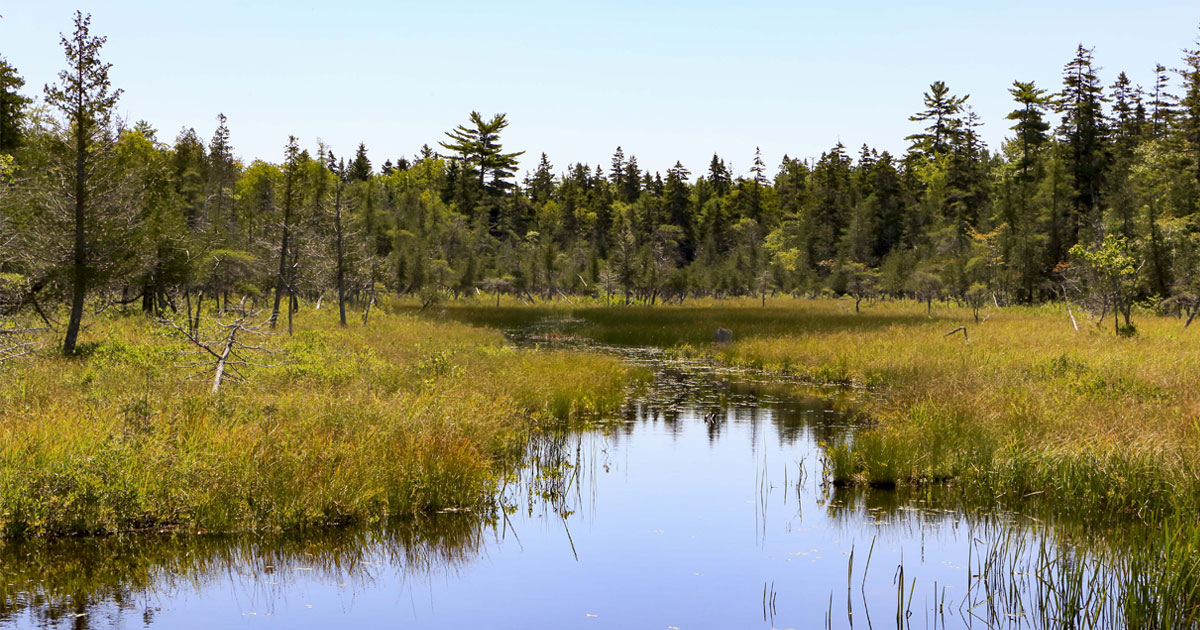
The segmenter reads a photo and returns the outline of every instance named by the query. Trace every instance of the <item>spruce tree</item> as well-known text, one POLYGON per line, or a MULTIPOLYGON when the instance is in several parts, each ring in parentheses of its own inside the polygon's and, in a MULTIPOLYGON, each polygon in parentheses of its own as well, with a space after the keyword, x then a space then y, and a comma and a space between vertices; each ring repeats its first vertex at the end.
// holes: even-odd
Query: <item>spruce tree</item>
POLYGON ((31 101, 18 92, 26 83, 17 73, 15 68, 8 63, 4 58, 0 56, 0 153, 10 153, 21 144, 22 134, 22 121, 25 108, 31 101))
POLYGON ((1059 112, 1063 115, 1059 133, 1066 151, 1066 157, 1073 180, 1073 202, 1074 216, 1070 217, 1066 228, 1068 241, 1065 245, 1067 249, 1079 239, 1082 229, 1093 239, 1099 238, 1100 226, 1101 195, 1109 161, 1108 124, 1103 111, 1105 97, 1097 75, 1098 68, 1093 65, 1093 51, 1079 44, 1075 58, 1064 67, 1064 87, 1058 98, 1059 112))
POLYGON ((1140 88, 1133 85, 1125 72, 1121 72, 1110 89, 1112 106, 1112 133, 1115 149, 1119 152, 1121 157, 1129 157, 1142 137, 1143 126, 1145 121, 1141 119, 1142 105, 1142 96, 1140 88))
POLYGON ((364 182, 370 179, 372 175, 372 166, 367 154, 367 150, 364 143, 360 143, 358 147, 354 158, 350 166, 349 178, 353 181, 364 182))
POLYGON ((641 193, 642 177, 637 161, 636 156, 630 156, 625 167, 624 189, 621 193, 624 201, 631 203, 637 200, 641 193))
POLYGON ((217 116, 218 125, 208 146, 208 182, 206 199, 210 200, 210 214, 226 224, 224 227, 230 227, 233 218, 228 209, 234 197, 233 190, 237 174, 237 165, 234 158, 226 116, 222 113, 217 116))
POLYGON ((615 151, 611 159, 611 166, 609 180, 615 193, 621 201, 628 201, 624 199, 625 181, 625 157, 621 146, 618 146, 615 151))
POLYGON ((59 83, 44 89, 47 104, 60 112, 68 126, 68 151, 74 168, 68 173, 74 238, 70 279, 71 308, 62 348, 64 354, 74 354, 82 320, 84 304, 94 276, 93 255, 90 248, 95 235, 89 233, 89 226, 96 224, 92 217, 98 166, 111 151, 113 114, 122 90, 112 90, 108 74, 112 64, 101 62, 99 54, 107 38, 90 35, 90 16, 77 11, 75 17, 75 30, 71 37, 60 36, 69 67, 59 73, 59 83))
MULTIPOLYGON (((1189 154, 1194 176, 1200 184, 1200 38, 1197 38, 1195 49, 1184 51, 1184 67, 1178 71, 1182 80, 1183 94, 1179 101, 1180 130, 1186 149, 1189 154)), ((1192 211, 1197 210, 1193 205, 1192 211)))
POLYGON ((542 152, 537 168, 527 184, 529 194, 532 200, 536 203, 544 203, 549 200, 554 190, 556 180, 553 170, 553 166, 550 162, 546 154, 542 152))
POLYGON ((1152 138, 1157 139, 1164 137, 1169 129, 1173 116, 1174 96, 1170 92, 1170 77, 1166 67, 1160 64, 1156 64, 1155 71, 1155 79, 1151 102, 1149 103, 1150 115, 1150 134, 1152 138))
POLYGON ((729 193, 732 183, 731 175, 723 160, 721 160, 715 152, 709 165, 708 178, 714 188, 714 193, 719 197, 723 197, 729 193))

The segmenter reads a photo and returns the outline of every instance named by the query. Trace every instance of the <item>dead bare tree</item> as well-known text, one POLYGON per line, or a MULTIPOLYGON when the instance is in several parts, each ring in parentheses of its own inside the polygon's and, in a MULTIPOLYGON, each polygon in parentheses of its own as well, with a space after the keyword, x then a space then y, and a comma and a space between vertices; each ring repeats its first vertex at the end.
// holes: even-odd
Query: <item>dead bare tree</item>
POLYGON ((186 329, 170 319, 163 319, 163 324, 183 335, 194 347, 199 356, 197 361, 177 365, 177 367, 196 370, 188 379, 207 378, 211 374, 212 382, 211 394, 217 395, 225 379, 241 382, 248 380, 239 368, 247 366, 270 367, 275 366, 252 360, 254 353, 270 354, 276 351, 261 346, 247 344, 244 339, 249 336, 262 336, 270 334, 267 330, 271 324, 269 319, 255 323, 251 321, 258 312, 246 310, 244 297, 235 313, 236 318, 228 322, 216 321, 214 325, 214 335, 208 339, 200 338, 199 331, 191 332, 191 321, 186 329))

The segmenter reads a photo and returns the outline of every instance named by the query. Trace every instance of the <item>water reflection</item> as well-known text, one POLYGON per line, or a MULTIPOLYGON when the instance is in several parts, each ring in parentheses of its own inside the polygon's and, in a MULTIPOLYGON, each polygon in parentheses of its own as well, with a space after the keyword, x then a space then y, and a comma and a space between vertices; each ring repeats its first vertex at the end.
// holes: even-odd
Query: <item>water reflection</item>
POLYGON ((1097 594, 1120 591, 1122 569, 1077 540, 1066 541, 1035 520, 1003 513, 967 515, 951 491, 934 489, 864 490, 832 487, 823 477, 820 442, 841 439, 855 426, 853 393, 808 389, 696 362, 665 360, 655 352, 619 350, 655 371, 655 378, 632 397, 623 413, 585 427, 561 427, 530 442, 523 466, 499 484, 493 508, 367 528, 317 531, 278 537, 166 535, 10 543, 0 546, 0 627, 323 627, 401 625, 407 627, 642 627, 659 628, 802 627, 1107 627, 1121 622, 1116 596, 1096 600, 1097 594))

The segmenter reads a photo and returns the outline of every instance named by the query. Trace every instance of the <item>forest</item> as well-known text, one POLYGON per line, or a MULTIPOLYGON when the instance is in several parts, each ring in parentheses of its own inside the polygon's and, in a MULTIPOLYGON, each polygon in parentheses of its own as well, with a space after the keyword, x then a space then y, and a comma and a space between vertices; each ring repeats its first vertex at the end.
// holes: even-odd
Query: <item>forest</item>
POLYGON ((778 295, 896 297, 1003 305, 1067 300, 1090 310, 1099 322, 1111 312, 1116 332, 1132 334, 1131 309, 1144 306, 1191 320, 1200 308, 1200 48, 1185 50, 1176 70, 1157 65, 1152 86, 1136 85, 1123 71, 1110 86, 1102 84, 1092 50, 1082 45, 1063 67, 1061 86, 1012 82, 1013 111, 1001 122, 1012 131, 1001 147, 986 147, 968 97, 935 80, 910 119, 919 127, 904 155, 836 144, 814 161, 785 157, 773 170, 756 154, 747 173, 735 174, 721 155, 693 171, 678 162, 665 173, 645 171, 618 146, 606 164, 556 166, 545 153, 518 179, 518 152, 502 145, 508 115, 470 112, 467 121, 405 158, 372 158, 365 143, 345 156, 326 146, 302 147, 295 137, 282 139, 279 157, 245 162, 236 158, 231 122, 219 114, 210 138, 188 127, 171 139, 147 122, 118 119, 120 91, 109 82, 102 37, 90 33, 90 17, 79 14, 72 35, 63 37, 64 69, 36 102, 16 67, 0 62, 0 313, 30 313, 64 331, 63 351, 73 352, 86 307, 93 313, 112 306, 186 315, 197 324, 205 301, 222 309, 239 295, 271 307, 271 324, 307 303, 335 302, 367 315, 379 294, 417 295, 424 306, 472 294, 510 295, 528 302, 566 296, 599 296, 613 304, 681 302, 689 298, 778 295))

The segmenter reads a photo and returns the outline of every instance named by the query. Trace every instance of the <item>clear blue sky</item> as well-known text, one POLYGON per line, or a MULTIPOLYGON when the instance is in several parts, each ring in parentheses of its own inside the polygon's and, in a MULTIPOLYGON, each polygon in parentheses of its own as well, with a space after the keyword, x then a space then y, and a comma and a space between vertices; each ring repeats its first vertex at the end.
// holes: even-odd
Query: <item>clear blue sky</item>
POLYGON ((123 117, 149 120, 168 141, 187 125, 208 141, 218 112, 227 114, 238 155, 278 161, 289 133, 314 148, 318 137, 345 155, 364 140, 375 164, 431 146, 472 110, 509 113, 506 148, 527 151, 524 169, 544 150, 561 172, 571 162, 606 163, 618 144, 647 168, 663 171, 679 159, 694 173, 702 172, 715 151, 744 173, 758 145, 772 169, 783 155, 815 157, 841 139, 854 153, 863 142, 898 153, 916 127, 906 118, 921 107, 921 94, 933 80, 945 80, 955 93, 969 93, 993 148, 1007 135, 1008 87, 1014 79, 1031 80, 1055 90, 1078 42, 1094 48, 1106 86, 1124 69, 1136 83, 1149 86, 1155 61, 1173 68, 1197 39, 1200 5, 1196 0, 988 2, 669 2, 610 0, 603 2, 344 2, 217 1, 213 2, 0 0, 0 51, 27 80, 26 93, 36 97, 64 63, 57 34, 71 31, 74 9, 93 13, 93 33, 109 36, 103 57, 114 64, 112 80, 126 91, 120 106, 123 117))

